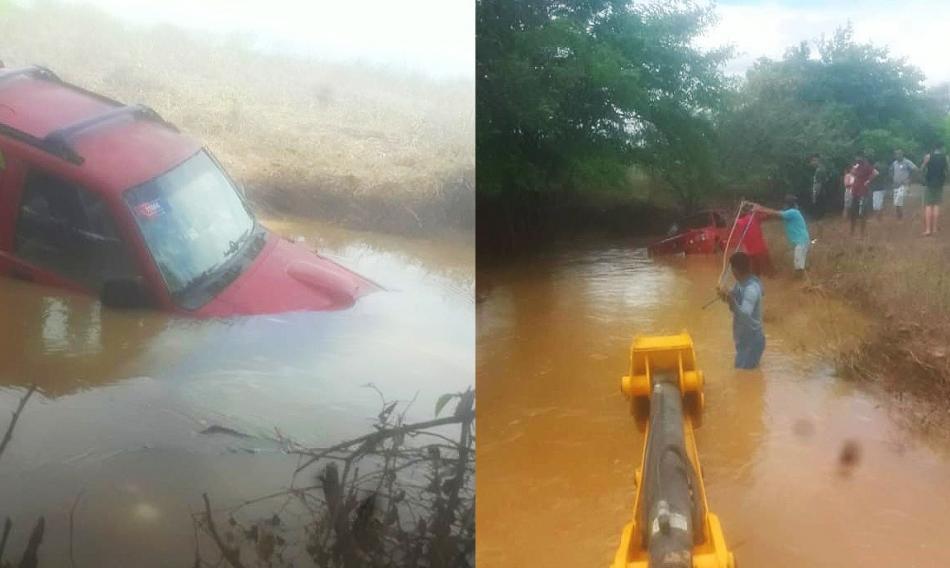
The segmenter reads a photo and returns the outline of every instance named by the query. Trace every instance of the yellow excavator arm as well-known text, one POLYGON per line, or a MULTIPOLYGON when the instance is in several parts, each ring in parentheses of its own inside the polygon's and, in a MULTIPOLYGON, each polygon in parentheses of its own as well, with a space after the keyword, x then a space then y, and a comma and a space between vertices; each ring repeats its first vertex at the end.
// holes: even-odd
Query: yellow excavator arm
POLYGON ((718 518, 708 510, 694 433, 701 423, 703 407, 703 373, 697 369, 692 339, 687 333, 673 336, 640 336, 633 340, 630 355, 630 374, 621 379, 621 390, 628 399, 639 429, 646 433, 640 467, 636 473, 637 492, 633 510, 633 519, 624 528, 618 550, 611 568, 736 568, 734 555, 728 550, 718 518))

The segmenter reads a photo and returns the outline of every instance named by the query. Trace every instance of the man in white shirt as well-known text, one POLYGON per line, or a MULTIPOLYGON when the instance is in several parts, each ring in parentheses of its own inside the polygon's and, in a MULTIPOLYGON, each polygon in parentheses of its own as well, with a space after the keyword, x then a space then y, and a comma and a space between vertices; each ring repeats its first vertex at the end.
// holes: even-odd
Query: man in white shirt
POLYGON ((903 149, 896 149, 894 153, 894 160, 890 166, 890 171, 893 183, 893 201, 895 208, 897 218, 901 220, 905 198, 910 184, 912 172, 919 169, 912 161, 904 157, 903 149))

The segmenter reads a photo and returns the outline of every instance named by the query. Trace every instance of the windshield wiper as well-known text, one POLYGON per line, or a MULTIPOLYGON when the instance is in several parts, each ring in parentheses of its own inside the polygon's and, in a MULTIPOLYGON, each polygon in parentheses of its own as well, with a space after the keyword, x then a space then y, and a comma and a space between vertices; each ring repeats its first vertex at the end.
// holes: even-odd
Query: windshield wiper
POLYGON ((238 251, 243 243, 245 242, 254 229, 253 223, 252 226, 245 230, 239 238, 235 240, 229 241, 229 245, 225 252, 225 256, 229 257, 238 251))
POLYGON ((196 288, 202 285, 214 275, 221 268, 222 264, 215 264, 191 279, 181 287, 179 289, 176 293, 176 295, 180 296, 188 294, 196 288))

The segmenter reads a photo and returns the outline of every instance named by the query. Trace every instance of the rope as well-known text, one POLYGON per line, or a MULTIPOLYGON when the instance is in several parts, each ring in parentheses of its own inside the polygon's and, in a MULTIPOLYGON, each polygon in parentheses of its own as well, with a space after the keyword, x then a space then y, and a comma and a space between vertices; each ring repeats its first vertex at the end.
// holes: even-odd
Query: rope
MULTIPOLYGON (((716 285, 721 285, 726 272, 726 268, 729 256, 728 252, 731 245, 733 235, 744 206, 747 202, 744 200, 739 204, 736 216, 725 245, 721 272, 716 285)), ((745 231, 739 241, 739 245, 745 236, 745 231)), ((746 224, 746 232, 747 232, 751 222, 746 224)))

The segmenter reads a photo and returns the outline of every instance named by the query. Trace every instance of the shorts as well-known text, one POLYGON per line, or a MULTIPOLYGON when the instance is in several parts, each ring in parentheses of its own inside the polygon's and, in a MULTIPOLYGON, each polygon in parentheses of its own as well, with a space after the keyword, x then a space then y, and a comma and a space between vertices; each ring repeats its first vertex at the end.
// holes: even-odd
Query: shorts
POLYGON ((759 366, 760 360, 765 348, 765 336, 760 332, 757 336, 749 337, 735 338, 736 352, 734 363, 735 368, 740 369, 754 369, 759 366))
POLYGON ((872 194, 872 205, 874 211, 882 211, 885 197, 886 191, 874 191, 872 194))
POLYGON ((924 194, 924 205, 931 206, 939 205, 942 203, 943 191, 943 185, 938 186, 926 186, 924 194))
POLYGON ((804 270, 806 266, 807 253, 809 246, 807 245, 795 245, 793 253, 793 262, 795 270, 804 270))
POLYGON ((906 186, 902 184, 896 187, 893 192, 893 203, 895 207, 903 207, 907 191, 906 186))

